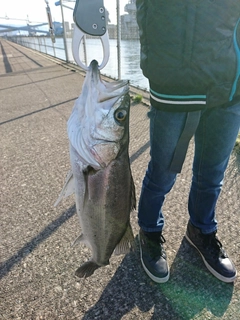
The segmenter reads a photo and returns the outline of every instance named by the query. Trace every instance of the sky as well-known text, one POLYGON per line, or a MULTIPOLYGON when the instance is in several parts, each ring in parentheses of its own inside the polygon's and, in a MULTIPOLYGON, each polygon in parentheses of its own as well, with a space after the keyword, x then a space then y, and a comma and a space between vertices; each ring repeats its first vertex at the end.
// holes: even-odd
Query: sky
MULTIPOLYGON (((46 4, 45 0, 0 0, 0 24, 21 24, 25 25, 28 18, 30 22, 47 22, 46 8, 46 4), (9 19, 5 19, 6 16, 9 19), (12 20, 16 18, 18 20, 12 20)), ((116 0, 104 0, 104 4, 108 12, 109 10, 111 23, 116 23, 116 0)), ((55 6, 55 2, 58 0, 48 0, 52 15, 52 20, 61 22, 61 10, 60 6, 55 6)), ((65 21, 72 22, 72 15, 73 11, 64 7, 64 17, 65 21)), ((120 0, 120 14, 124 14, 124 7, 128 0, 120 0)), ((71 0, 64 0, 63 3, 69 6, 74 7, 75 2, 71 0)))

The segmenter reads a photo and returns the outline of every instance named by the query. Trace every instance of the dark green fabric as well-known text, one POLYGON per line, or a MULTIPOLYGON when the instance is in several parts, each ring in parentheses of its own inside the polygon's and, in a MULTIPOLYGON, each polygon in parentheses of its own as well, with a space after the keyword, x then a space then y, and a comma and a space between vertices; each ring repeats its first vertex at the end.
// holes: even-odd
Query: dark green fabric
MULTIPOLYGON (((137 0, 137 20, 139 25, 141 46, 141 67, 145 76, 159 88, 159 92, 166 94, 178 94, 187 95, 192 94, 199 95, 203 94, 207 95, 207 107, 213 107, 228 103, 233 83, 236 77, 237 65, 236 51, 233 44, 233 36, 234 30, 240 16, 240 1, 232 0, 172 0, 168 1, 164 0, 137 0)), ((240 86, 238 82, 237 90, 235 96, 240 95, 240 86)), ((240 46, 240 38, 238 42, 240 46)))

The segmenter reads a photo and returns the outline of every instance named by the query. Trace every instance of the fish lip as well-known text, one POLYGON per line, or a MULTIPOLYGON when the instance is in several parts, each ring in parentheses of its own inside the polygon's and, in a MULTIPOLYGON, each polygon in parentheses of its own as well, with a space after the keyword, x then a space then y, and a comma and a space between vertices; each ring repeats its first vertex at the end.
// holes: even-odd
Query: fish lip
POLYGON ((101 82, 101 78, 98 62, 97 60, 92 60, 88 68, 88 72, 87 70, 86 75, 85 82, 89 84, 90 83, 92 83, 93 86, 96 86, 98 82, 101 82))
POLYGON ((99 67, 98 62, 97 60, 92 60, 89 67, 90 74, 96 84, 99 81, 101 81, 100 71, 98 67, 99 67))
POLYGON ((129 92, 129 80, 120 80, 109 82, 105 81, 101 78, 101 74, 99 68, 98 61, 96 60, 92 60, 89 66, 89 69, 87 73, 87 76, 92 86, 98 88, 99 93, 98 96, 98 102, 103 102, 107 100, 114 99, 118 99, 125 95, 129 92))
POLYGON ((89 66, 89 70, 93 72, 94 72, 98 71, 96 72, 100 73, 98 67, 99 67, 98 62, 98 61, 94 59, 95 60, 92 60, 89 66))

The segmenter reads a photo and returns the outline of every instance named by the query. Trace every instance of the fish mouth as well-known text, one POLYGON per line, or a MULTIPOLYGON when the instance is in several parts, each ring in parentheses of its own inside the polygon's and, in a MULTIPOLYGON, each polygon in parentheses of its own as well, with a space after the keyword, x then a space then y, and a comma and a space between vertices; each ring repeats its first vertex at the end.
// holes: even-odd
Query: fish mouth
POLYGON ((97 60, 92 60, 89 66, 89 70, 90 72, 94 72, 95 74, 96 70, 99 74, 100 72, 98 68, 99 67, 98 62, 97 60))
POLYGON ((92 60, 89 66, 89 69, 87 73, 87 78, 88 76, 91 78, 90 82, 92 86, 98 88, 98 101, 99 103, 115 98, 119 98, 123 96, 129 92, 129 81, 127 80, 120 80, 108 82, 102 79, 101 78, 98 61, 96 60, 92 60))
POLYGON ((101 81, 100 75, 100 71, 98 67, 99 67, 98 62, 97 60, 92 60, 89 66, 89 69, 87 74, 90 74, 90 76, 92 79, 94 83, 99 83, 97 82, 101 81))

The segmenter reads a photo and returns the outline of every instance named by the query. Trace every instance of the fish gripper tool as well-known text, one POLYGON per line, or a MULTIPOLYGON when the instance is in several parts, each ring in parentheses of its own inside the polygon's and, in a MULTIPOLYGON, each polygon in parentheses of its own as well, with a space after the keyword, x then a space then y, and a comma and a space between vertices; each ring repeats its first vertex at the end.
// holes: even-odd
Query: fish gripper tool
POLYGON ((87 35, 96 36, 100 37, 102 43, 103 49, 103 60, 99 67, 100 70, 105 67, 109 59, 110 52, 109 45, 109 38, 107 29, 106 25, 107 21, 106 16, 106 11, 104 5, 103 0, 76 0, 75 7, 73 13, 73 19, 75 23, 74 27, 72 43, 72 50, 74 59, 77 64, 85 70, 88 70, 88 66, 82 62, 79 55, 80 49, 80 45, 86 34, 87 35))

